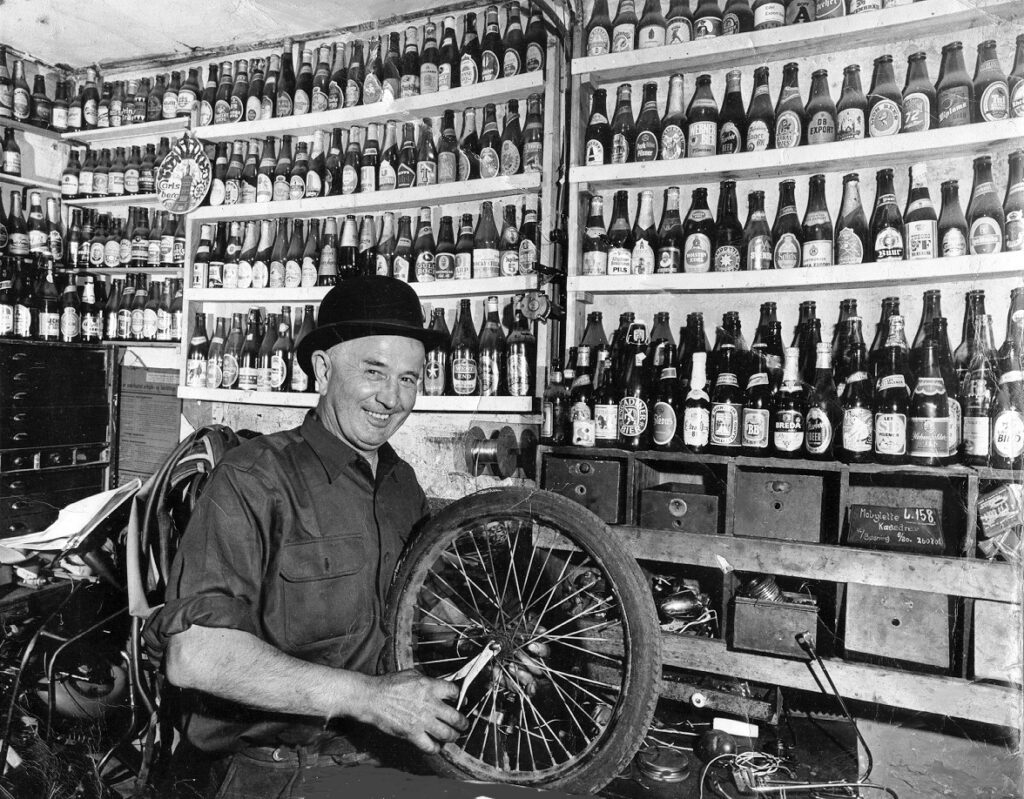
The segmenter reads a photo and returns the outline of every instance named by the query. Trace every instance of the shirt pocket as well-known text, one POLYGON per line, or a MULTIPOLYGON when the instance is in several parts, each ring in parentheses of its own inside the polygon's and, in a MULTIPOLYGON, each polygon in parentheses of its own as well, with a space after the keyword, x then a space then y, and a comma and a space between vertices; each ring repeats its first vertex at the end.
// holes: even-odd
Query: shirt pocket
POLYGON ((283 587, 282 598, 284 622, 284 636, 290 647, 301 648, 323 644, 361 631, 369 621, 371 603, 366 598, 362 575, 366 565, 365 546, 360 536, 332 536, 287 543, 282 550, 280 570, 283 587))

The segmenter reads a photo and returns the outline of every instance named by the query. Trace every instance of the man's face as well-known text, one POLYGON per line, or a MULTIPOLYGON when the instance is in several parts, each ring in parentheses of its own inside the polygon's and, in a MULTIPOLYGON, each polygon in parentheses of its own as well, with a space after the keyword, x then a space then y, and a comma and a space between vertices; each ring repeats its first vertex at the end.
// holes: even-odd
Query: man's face
POLYGON ((373 453, 399 429, 413 409, 417 394, 417 386, 424 360, 424 347, 419 341, 401 336, 368 336, 347 341, 312 355, 320 395, 319 410, 324 425, 364 456, 373 453))

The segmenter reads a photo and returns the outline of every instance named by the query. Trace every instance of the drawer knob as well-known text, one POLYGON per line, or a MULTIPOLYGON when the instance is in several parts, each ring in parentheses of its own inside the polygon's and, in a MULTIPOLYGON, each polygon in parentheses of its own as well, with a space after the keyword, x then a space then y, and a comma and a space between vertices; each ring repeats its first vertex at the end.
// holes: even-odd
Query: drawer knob
POLYGON ((22 422, 26 421, 27 417, 27 413, 16 413, 11 416, 13 422, 22 422))
POLYGON ((11 503, 10 507, 12 511, 16 511, 26 509, 24 508, 30 507, 30 502, 16 501, 11 503))
POLYGON ((25 524, 21 523, 13 523, 9 525, 7 529, 9 533, 18 533, 26 530, 27 528, 25 524))
POLYGON ((587 495, 587 490, 586 486, 582 485, 577 485, 574 489, 575 494, 581 497, 587 495))
POLYGON ((20 392, 15 392, 12 396, 13 401, 22 401, 29 398, 30 395, 29 392, 22 391, 20 392))
POLYGON ((579 474, 589 474, 592 470, 591 464, 586 463, 579 463, 577 469, 579 474))
POLYGON ((15 480, 7 482, 7 489, 14 491, 21 491, 25 490, 25 482, 20 480, 15 480))
POLYGON ((683 499, 675 498, 669 501, 669 510, 670 514, 676 517, 682 517, 688 512, 688 504, 683 499))
POLYGON ((13 435, 12 438, 15 441, 24 441, 29 438, 29 434, 26 432, 18 432, 13 435))
POLYGON ((791 485, 788 481, 780 480, 776 480, 774 481, 768 481, 767 486, 768 490, 773 493, 780 494, 788 493, 791 489, 791 485))

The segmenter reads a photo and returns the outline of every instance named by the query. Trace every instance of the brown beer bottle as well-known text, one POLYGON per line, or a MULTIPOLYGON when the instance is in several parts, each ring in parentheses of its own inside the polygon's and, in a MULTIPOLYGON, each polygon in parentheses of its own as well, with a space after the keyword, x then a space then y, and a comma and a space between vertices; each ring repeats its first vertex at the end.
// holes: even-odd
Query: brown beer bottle
POLYGON ((906 81, 903 91, 902 114, 902 132, 917 132, 931 129, 937 125, 937 96, 928 73, 926 55, 923 51, 909 55, 906 81))
POLYGON ((793 61, 785 65, 779 98, 775 108, 775 132, 774 139, 775 147, 780 149, 796 147, 806 142, 806 132, 799 86, 799 65, 793 61))
POLYGON ((804 111, 807 127, 807 144, 813 144, 831 143, 836 140, 837 116, 836 106, 831 97, 828 82, 828 71, 820 68, 812 73, 811 93, 804 111))
POLYGON ((743 139, 745 152, 763 151, 774 148, 775 122, 775 114, 770 95, 768 82, 769 74, 768 67, 762 66, 755 69, 754 78, 754 87, 746 114, 746 121, 743 139))
POLYGON ((976 67, 973 84, 975 103, 972 109, 973 122, 996 121, 1008 118, 1010 109, 1009 91, 1007 78, 1000 65, 998 59, 995 40, 989 39, 978 44, 976 67))
POLYGON ((1005 219, 1002 206, 998 199, 992 175, 991 156, 980 156, 974 159, 974 179, 971 196, 967 211, 967 223, 969 227, 968 242, 970 254, 985 254, 1001 252, 1005 219))
POLYGON ((939 76, 936 86, 938 113, 938 127, 943 128, 968 124, 972 121, 974 102, 974 85, 967 73, 964 62, 962 42, 955 41, 945 45, 942 49, 942 57, 939 76))

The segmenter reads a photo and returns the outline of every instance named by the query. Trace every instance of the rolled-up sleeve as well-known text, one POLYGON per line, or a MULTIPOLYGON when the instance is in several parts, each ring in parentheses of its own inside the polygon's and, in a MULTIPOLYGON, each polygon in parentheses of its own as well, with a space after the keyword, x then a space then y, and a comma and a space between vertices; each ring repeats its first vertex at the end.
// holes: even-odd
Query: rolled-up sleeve
POLYGON ((273 517, 271 492, 250 472, 223 462, 217 469, 196 505, 173 561, 166 592, 166 603, 148 620, 144 632, 146 644, 156 656, 162 656, 170 638, 194 625, 241 630, 262 637, 259 608, 266 558, 265 527, 273 517))

